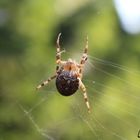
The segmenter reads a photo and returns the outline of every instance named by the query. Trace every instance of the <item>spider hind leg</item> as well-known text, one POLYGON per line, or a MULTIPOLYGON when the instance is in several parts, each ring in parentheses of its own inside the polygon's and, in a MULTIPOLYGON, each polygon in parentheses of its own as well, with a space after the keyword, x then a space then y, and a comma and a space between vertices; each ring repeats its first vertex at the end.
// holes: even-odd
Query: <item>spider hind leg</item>
POLYGON ((42 84, 38 85, 36 88, 37 90, 46 85, 52 80, 55 78, 56 78, 57 75, 56 74, 53 76, 48 78, 46 81, 42 82, 42 84))
POLYGON ((80 78, 78 78, 79 80, 79 86, 83 93, 84 98, 88 111, 89 114, 91 112, 90 105, 88 99, 85 85, 83 83, 80 78))

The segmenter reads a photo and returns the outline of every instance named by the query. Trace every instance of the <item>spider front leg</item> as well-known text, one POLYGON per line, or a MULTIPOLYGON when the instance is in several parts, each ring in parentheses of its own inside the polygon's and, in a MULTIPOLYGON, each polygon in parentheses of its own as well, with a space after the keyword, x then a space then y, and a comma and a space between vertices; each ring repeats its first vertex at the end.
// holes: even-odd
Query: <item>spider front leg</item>
POLYGON ((91 111, 90 110, 90 106, 88 101, 87 92, 85 86, 81 80, 82 79, 78 78, 79 80, 79 86, 83 93, 84 98, 89 114, 91 111))
POLYGON ((60 32, 58 35, 57 41, 56 44, 57 49, 56 47, 56 61, 57 65, 61 60, 61 57, 60 46, 59 42, 61 34, 60 32))
POLYGON ((36 87, 37 90, 46 85, 52 80, 55 78, 56 78, 57 74, 53 75, 55 76, 50 77, 45 81, 41 84, 36 87))
POLYGON ((61 51, 61 48, 59 42, 61 34, 60 32, 58 35, 57 41, 56 44, 57 49, 56 47, 56 63, 59 64, 57 65, 56 68, 56 72, 59 68, 60 67, 58 65, 60 64, 62 64, 62 65, 66 63, 66 62, 61 60, 61 53, 65 52, 65 50, 61 51))
POLYGON ((84 65, 87 60, 87 56, 88 46, 88 37, 87 35, 86 41, 86 45, 84 49, 84 50, 80 63, 80 68, 79 73, 82 74, 83 69, 84 65))

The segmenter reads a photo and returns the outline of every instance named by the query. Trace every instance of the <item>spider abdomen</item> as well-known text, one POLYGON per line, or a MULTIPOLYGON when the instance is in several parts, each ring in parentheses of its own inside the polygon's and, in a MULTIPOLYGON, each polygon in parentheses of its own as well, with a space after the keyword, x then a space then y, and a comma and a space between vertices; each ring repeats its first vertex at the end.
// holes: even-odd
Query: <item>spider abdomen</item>
POLYGON ((57 89, 61 95, 65 96, 69 96, 73 94, 78 90, 79 86, 79 81, 75 75, 68 71, 64 71, 62 72, 57 76, 56 81, 56 85, 57 89))

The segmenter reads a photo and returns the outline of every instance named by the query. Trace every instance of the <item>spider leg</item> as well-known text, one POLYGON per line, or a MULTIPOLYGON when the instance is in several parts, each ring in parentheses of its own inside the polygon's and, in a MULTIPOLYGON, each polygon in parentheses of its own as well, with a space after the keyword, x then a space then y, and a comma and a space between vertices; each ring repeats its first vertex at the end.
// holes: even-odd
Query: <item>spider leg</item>
POLYGON ((57 64, 56 68, 56 72, 59 70, 59 66, 57 64))
POLYGON ((59 64, 57 63, 61 61, 61 57, 60 46, 59 42, 61 34, 62 33, 59 33, 57 38, 56 45, 57 49, 56 47, 56 63, 59 64))
POLYGON ((82 79, 78 78, 79 80, 79 86, 83 93, 84 98, 89 114, 91 111, 90 110, 90 106, 88 101, 87 92, 85 86, 81 80, 82 79))
POLYGON ((55 76, 50 77, 46 80, 43 82, 41 83, 43 84, 38 85, 36 88, 37 90, 46 85, 52 80, 55 78, 56 78, 57 74, 53 75, 55 76))
MULTIPOLYGON (((56 47, 56 63, 59 64, 65 64, 65 61, 62 61, 61 58, 61 53, 65 52, 65 50, 61 51, 61 48, 59 42, 61 34, 62 33, 59 33, 57 38, 56 45, 57 49, 56 47)), ((59 67, 58 65, 57 68, 55 69, 60 69, 58 67, 59 67)))
POLYGON ((86 45, 84 49, 84 50, 80 63, 80 67, 81 65, 79 72, 81 74, 82 74, 83 68, 84 65, 87 60, 87 56, 88 44, 88 37, 87 35, 86 41, 86 45))

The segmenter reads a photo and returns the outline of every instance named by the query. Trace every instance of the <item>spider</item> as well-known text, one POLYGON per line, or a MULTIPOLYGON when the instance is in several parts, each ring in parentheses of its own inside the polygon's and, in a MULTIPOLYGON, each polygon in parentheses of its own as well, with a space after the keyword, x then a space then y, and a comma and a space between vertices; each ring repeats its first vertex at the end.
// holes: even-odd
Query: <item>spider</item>
POLYGON ((60 50, 60 46, 59 42, 61 34, 62 33, 59 33, 57 38, 56 45, 57 49, 56 50, 56 65, 57 63, 56 70, 56 74, 51 77, 50 77, 45 81, 42 84, 38 85, 36 89, 39 89, 44 86, 48 84, 51 80, 56 78, 56 87, 59 93, 64 96, 69 96, 73 94, 80 88, 82 90, 85 102, 89 113, 90 113, 90 106, 88 100, 87 94, 85 86, 82 81, 83 71, 84 66, 87 60, 88 41, 88 36, 86 39, 86 44, 82 57, 80 61, 80 63, 78 63, 70 58, 66 61, 63 61, 61 58, 61 53, 64 52, 60 50))

